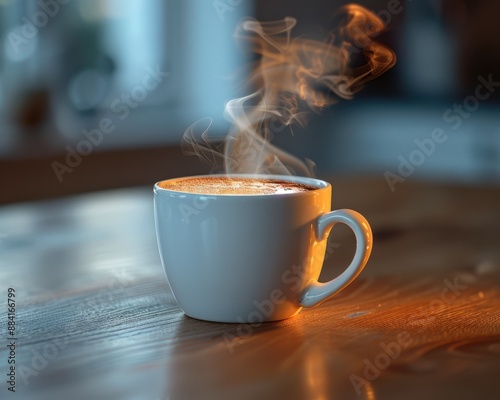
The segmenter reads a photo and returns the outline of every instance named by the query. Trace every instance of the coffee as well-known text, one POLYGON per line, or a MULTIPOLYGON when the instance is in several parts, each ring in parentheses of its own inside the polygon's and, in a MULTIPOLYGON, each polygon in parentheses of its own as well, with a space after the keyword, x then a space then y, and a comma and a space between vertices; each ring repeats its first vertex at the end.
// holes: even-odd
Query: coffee
POLYGON ((310 191, 318 188, 313 186, 284 180, 274 179, 262 179, 239 177, 229 177, 223 176, 217 177, 211 176, 209 177, 193 177, 189 178, 163 182, 159 183, 159 187, 169 190, 199 194, 230 195, 262 195, 285 194, 310 191))

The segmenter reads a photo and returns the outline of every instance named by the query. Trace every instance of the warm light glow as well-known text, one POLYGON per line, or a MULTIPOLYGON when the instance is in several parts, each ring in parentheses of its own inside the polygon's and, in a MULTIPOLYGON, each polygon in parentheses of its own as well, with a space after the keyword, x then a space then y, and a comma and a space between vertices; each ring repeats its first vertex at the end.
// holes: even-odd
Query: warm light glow
POLYGON ((368 380, 363 386, 363 390, 364 398, 367 400, 374 400, 376 399, 375 392, 372 385, 368 380))
POLYGON ((313 400, 326 400, 330 398, 327 392, 327 383, 329 379, 329 375, 325 363, 325 359, 324 355, 319 347, 313 347, 308 349, 305 367, 306 380, 307 386, 307 398, 313 400))

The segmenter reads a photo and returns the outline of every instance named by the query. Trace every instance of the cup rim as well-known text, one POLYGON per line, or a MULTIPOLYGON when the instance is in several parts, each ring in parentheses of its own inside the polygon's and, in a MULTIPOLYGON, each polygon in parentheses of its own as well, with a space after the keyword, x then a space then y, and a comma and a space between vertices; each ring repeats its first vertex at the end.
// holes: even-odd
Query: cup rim
POLYGON ((154 185, 153 191, 155 195, 161 193, 175 195, 175 194, 184 196, 188 195, 210 197, 219 197, 223 198, 240 197, 248 198, 255 197, 267 197, 274 196, 278 197, 289 196, 300 196, 317 193, 318 191, 331 188, 331 184, 328 182, 317 178, 289 175, 259 174, 217 174, 195 175, 191 175, 167 179, 156 182, 154 185), (257 194, 218 194, 216 193, 212 194, 188 192, 177 190, 167 189, 159 185, 164 182, 176 181, 194 178, 207 178, 210 177, 228 177, 243 178, 266 179, 270 179, 283 180, 307 185, 314 186, 317 190, 286 193, 281 193, 277 195, 263 193, 257 194))

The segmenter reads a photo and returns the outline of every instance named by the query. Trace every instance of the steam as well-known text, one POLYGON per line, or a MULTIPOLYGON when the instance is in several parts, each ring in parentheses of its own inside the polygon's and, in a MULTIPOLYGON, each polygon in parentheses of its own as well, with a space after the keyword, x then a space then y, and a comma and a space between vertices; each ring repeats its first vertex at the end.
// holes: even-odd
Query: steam
POLYGON ((307 110, 316 112, 342 99, 352 99, 353 95, 362 88, 364 83, 384 73, 395 64, 396 58, 393 50, 373 40, 385 27, 378 16, 359 5, 349 4, 339 11, 344 17, 338 29, 323 42, 300 38, 293 39, 291 34, 297 20, 289 17, 273 22, 259 22, 250 18, 242 22, 236 32, 237 38, 248 43, 252 51, 261 56, 250 77, 250 85, 259 89, 250 95, 228 101, 223 115, 232 125, 222 146, 212 143, 208 137, 209 120, 202 120, 190 126, 184 134, 182 146, 186 154, 199 156, 212 163, 222 158, 226 173, 313 175, 314 164, 310 160, 303 161, 280 149, 270 142, 273 126, 305 125, 307 110), (351 56, 358 53, 363 55, 363 63, 357 67, 350 66, 351 56))

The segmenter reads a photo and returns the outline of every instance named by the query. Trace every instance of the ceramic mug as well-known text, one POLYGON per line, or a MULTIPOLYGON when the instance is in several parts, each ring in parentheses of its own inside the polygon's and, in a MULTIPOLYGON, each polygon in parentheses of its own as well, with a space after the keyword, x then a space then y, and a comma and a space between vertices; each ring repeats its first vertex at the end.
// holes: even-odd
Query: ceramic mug
POLYGON ((278 179, 313 186, 314 190, 283 194, 234 194, 193 194, 165 188, 171 180, 156 183, 154 187, 154 201, 156 233, 162 264, 176 301, 185 314, 196 319, 220 322, 256 323, 286 319, 299 313, 302 308, 315 306, 349 285, 365 267, 372 248, 372 233, 368 222, 361 214, 349 209, 331 210, 332 186, 324 181, 307 177, 267 175, 251 175, 257 179, 278 179), (355 235, 357 247, 350 265, 336 278, 327 282, 318 282, 324 259, 329 232, 336 223, 342 223, 350 227, 355 235))

